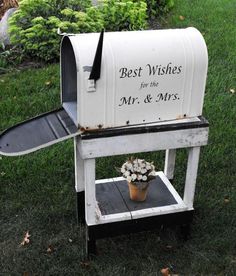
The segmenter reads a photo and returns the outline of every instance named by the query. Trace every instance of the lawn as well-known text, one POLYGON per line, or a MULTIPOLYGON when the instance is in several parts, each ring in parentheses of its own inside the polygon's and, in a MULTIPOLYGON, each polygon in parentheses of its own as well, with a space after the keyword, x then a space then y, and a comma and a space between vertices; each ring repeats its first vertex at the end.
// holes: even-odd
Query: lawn
MULTIPOLYGON (((99 254, 91 261, 86 260, 84 245, 85 238, 83 225, 77 225, 75 209, 73 141, 67 141, 32 154, 16 158, 0 157, 0 274, 40 275, 44 274, 111 275, 159 275, 162 268, 169 267, 172 273, 180 275, 236 275, 236 101, 236 29, 235 24, 236 0, 197 0, 187 1, 175 0, 176 4, 168 18, 163 19, 165 27, 182 27, 193 26, 199 29, 204 35, 209 50, 209 67, 204 107, 204 116, 210 121, 210 130, 209 145, 202 150, 201 154, 195 201, 195 215, 190 239, 184 243, 177 235, 178 229, 159 229, 155 231, 101 240, 98 243, 99 254), (30 234, 30 243, 24 246, 19 246, 27 230, 30 234)), ((18 122, 60 106, 59 87, 59 66, 55 64, 41 69, 34 69, 0 75, 0 131, 18 122)), ((121 156, 116 158, 103 158, 98 160, 96 175, 98 179, 117 175, 114 167, 121 165, 125 157, 121 156)), ((177 157, 177 167, 174 185, 182 193, 184 177, 182 173, 186 164, 186 151, 179 151, 177 157)), ((162 170, 164 152, 143 154, 146 159, 153 160, 162 170)))

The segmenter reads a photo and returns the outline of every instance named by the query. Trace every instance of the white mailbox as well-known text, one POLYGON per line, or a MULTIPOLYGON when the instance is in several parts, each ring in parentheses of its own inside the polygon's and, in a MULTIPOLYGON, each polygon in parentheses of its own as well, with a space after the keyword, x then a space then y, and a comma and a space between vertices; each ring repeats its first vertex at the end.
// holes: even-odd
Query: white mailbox
POLYGON ((203 103, 208 61, 206 45, 200 32, 194 28, 185 29, 161 30, 122 32, 95 33, 64 36, 61 45, 61 94, 62 108, 36 117, 11 128, 0 134, 0 154, 11 155, 18 155, 25 154, 87 132, 105 130, 109 129, 113 131, 118 128, 137 127, 147 127, 151 124, 157 124, 195 118, 201 115, 203 103))
POLYGON ((62 105, 78 128, 91 129, 106 128, 171 120, 187 117, 194 117, 202 114, 202 110, 208 62, 207 50, 205 42, 199 31, 193 28, 185 29, 161 30, 105 33, 104 38, 97 33, 73 35, 64 37, 61 46, 61 81, 62 105), (95 60, 94 57, 97 49, 95 60))
POLYGON ((207 121, 201 116, 203 103, 208 61, 207 50, 203 37, 194 27, 188 29, 102 33, 72 35, 64 37, 61 44, 61 95, 62 107, 19 124, 0 134, 0 155, 22 155, 59 142, 74 136, 75 168, 75 188, 78 200, 78 217, 86 221, 86 246, 87 254, 96 252, 96 240, 107 236, 149 230, 161 225, 178 224, 183 225, 187 236, 193 215, 193 205, 199 158, 200 147, 207 144, 209 127, 207 121), (121 177, 95 181, 95 159, 100 157, 156 151, 165 149, 166 153, 164 171, 157 172, 156 178, 151 184, 149 198, 143 203, 132 203, 128 196, 127 184, 121 177), (181 198, 170 182, 174 175, 176 149, 188 148, 188 158, 186 170, 186 178, 183 198, 181 198))

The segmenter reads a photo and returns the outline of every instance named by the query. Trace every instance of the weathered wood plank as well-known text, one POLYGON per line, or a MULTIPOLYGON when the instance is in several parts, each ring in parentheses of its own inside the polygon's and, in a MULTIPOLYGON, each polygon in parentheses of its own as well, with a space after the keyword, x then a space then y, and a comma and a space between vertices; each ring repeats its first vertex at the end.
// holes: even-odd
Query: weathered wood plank
POLYGON ((125 179, 121 177, 108 179, 96 180, 96 198, 98 201, 98 205, 100 212, 100 216, 96 219, 95 224, 104 224, 135 219, 156 216, 167 214, 183 212, 189 209, 185 204, 177 192, 166 177, 162 171, 157 172, 157 179, 153 181, 150 191, 151 191, 145 202, 134 202, 129 199, 129 195, 128 186, 125 179), (113 190, 116 185, 117 190, 113 190), (126 207, 121 207, 124 203, 126 207), (113 183, 113 187, 109 186, 113 183), (112 196, 114 192, 114 199, 112 196), (115 207, 118 209, 114 211, 115 207), (115 200, 117 203, 112 202, 115 200), (119 194, 116 192, 119 191, 119 194), (103 202, 103 204, 99 203, 103 202))
POLYGON ((80 156, 77 147, 77 137, 75 137, 74 140, 74 153, 75 171, 75 188, 76 192, 80 192, 85 190, 85 186, 84 167, 84 161, 80 156))
POLYGON ((160 132, 154 133, 148 133, 133 135, 120 136, 86 140, 80 139, 78 141, 78 148, 81 155, 83 159, 117 155, 130 153, 130 154, 134 153, 143 152, 163 150, 170 149, 185 148, 197 146, 202 146, 207 144, 208 138, 208 128, 197 128, 195 129, 187 129, 175 131, 160 132))
POLYGON ((127 183, 126 181, 116 182, 116 185, 122 195, 123 198, 126 203, 126 204, 131 212, 133 211, 151 208, 156 207, 166 206, 170 205, 177 204, 177 202, 166 186, 160 178, 158 175, 155 180, 151 181, 148 190, 147 199, 143 202, 136 202, 131 200, 129 196, 129 192, 127 183))
POLYGON ((184 203, 189 207, 187 208, 192 208, 193 206, 194 197, 195 191, 196 182, 198 167, 200 152, 200 147, 189 148, 188 161, 187 168, 185 185, 184 196, 184 203))
POLYGON ((95 159, 87 159, 85 160, 84 161, 84 169, 85 189, 85 216, 87 225, 92 225, 96 224, 98 215, 97 212, 97 208, 95 192, 95 159))
POLYGON ((165 162, 164 173, 169 180, 173 179, 174 177, 175 162, 176 156, 176 149, 167 149, 166 152, 165 158, 165 162))
POLYGON ((116 214, 117 213, 129 212, 129 210, 125 204, 125 203, 121 195, 114 182, 109 182, 111 183, 99 184, 101 185, 96 185, 96 196, 98 204, 99 207, 102 215, 116 214))

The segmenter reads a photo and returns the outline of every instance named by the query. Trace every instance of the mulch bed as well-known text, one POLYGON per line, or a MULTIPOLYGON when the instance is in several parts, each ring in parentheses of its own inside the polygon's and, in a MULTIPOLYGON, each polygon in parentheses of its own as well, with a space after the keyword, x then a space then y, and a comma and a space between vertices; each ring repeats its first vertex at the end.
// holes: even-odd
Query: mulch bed
POLYGON ((16 8, 20 5, 18 5, 18 0, 0 0, 0 20, 1 20, 7 10, 11 8, 16 8))

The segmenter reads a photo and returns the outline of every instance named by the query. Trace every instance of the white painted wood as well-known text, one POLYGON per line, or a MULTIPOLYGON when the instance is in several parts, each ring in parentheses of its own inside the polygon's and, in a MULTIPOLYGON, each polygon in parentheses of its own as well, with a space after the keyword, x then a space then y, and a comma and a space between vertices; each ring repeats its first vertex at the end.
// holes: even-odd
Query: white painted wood
POLYGON ((100 224, 109 223, 120 221, 130 220, 132 219, 131 214, 130 212, 122 212, 124 213, 119 213, 115 214, 105 215, 101 216, 99 220, 96 221, 96 224, 100 224))
POLYGON ((166 150, 165 159, 164 174, 166 175, 168 179, 173 179, 174 177, 175 162, 176 156, 176 149, 168 149, 166 150))
POLYGON ((178 193, 168 179, 165 174, 161 171, 159 172, 157 172, 156 175, 158 175, 162 180, 170 192, 174 197, 178 204, 183 204, 183 200, 182 199, 179 195, 178 193))
POLYGON ((83 159, 85 158, 84 164, 85 184, 86 210, 86 220, 89 225, 94 225, 113 222, 154 216, 185 211, 193 209, 193 201, 194 197, 198 163, 199 159, 200 145, 207 145, 208 133, 208 127, 197 129, 190 129, 173 131, 169 132, 149 133, 134 135, 129 135, 116 137, 100 138, 88 140, 84 140, 79 137, 76 140, 77 154, 83 159), (161 150, 170 149, 167 153, 168 159, 165 169, 166 176, 163 172, 157 172, 157 173, 176 200, 177 204, 159 207, 144 209, 135 211, 116 214, 102 215, 96 201, 95 194, 95 184, 99 184, 124 180, 124 177, 118 177, 106 179, 95 180, 95 159, 90 158, 127 153, 161 150), (184 148, 190 146, 188 162, 184 197, 183 201, 168 179, 167 176, 173 176, 175 151, 176 148, 184 148), (169 167, 172 163, 172 168, 169 167))
POLYGON ((85 190, 84 183, 85 183, 84 172, 84 160, 80 158, 79 152, 77 148, 77 142, 78 138, 76 136, 74 139, 74 153, 75 171, 75 188, 76 192, 80 192, 85 190))
POLYGON ((185 185, 184 196, 184 202, 190 209, 194 206, 193 205, 195 190, 196 182, 198 167, 200 151, 200 147, 194 147, 189 149, 188 158, 187 168, 185 185))
MULTIPOLYGON (((157 173, 156 171, 156 176, 159 176, 166 186, 171 193, 174 197, 177 202, 178 203, 182 204, 183 202, 183 201, 176 190, 175 189, 166 176, 163 172, 164 171, 158 171, 157 173)), ((95 181, 96 185, 105 183, 121 181, 123 181, 126 179, 123 177, 117 177, 113 178, 103 179, 97 180, 95 181)))
MULTIPOLYGON (((177 202, 177 204, 170 205, 166 206, 152 208, 148 208, 140 210, 130 212, 126 212, 120 213, 100 216, 95 222, 95 224, 89 224, 91 225, 108 223, 127 220, 146 217, 154 216, 172 213, 185 211, 191 209, 186 206, 186 205, 181 198, 178 193, 170 182, 162 171, 160 171, 155 174, 160 177, 166 186, 177 202)), ((115 177, 117 178, 113 178, 97 180, 96 183, 98 185, 103 183, 114 182, 118 181, 125 180, 123 177, 115 177)))
POLYGON ((208 140, 208 126, 203 128, 189 129, 179 130, 168 132, 146 133, 142 134, 130 135, 119 136, 85 140, 81 139, 79 140, 78 145, 79 153, 83 159, 117 155, 131 153, 154 151, 170 149, 184 148, 198 146, 206 145, 208 140))
POLYGON ((108 183, 109 182, 113 182, 125 180, 125 178, 123 177, 114 177, 116 178, 112 178, 104 179, 96 180, 96 185, 99 184, 108 183))
POLYGON ((186 211, 188 209, 186 205, 183 203, 181 204, 176 204, 167 206, 152 208, 144 209, 130 212, 133 219, 155 216, 161 215, 174 213, 186 211))
POLYGON ((84 160, 84 169, 85 189, 85 213, 86 223, 89 225, 94 225, 98 219, 97 206, 95 191, 95 159, 88 159, 84 160))

